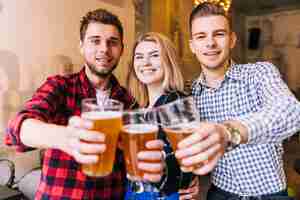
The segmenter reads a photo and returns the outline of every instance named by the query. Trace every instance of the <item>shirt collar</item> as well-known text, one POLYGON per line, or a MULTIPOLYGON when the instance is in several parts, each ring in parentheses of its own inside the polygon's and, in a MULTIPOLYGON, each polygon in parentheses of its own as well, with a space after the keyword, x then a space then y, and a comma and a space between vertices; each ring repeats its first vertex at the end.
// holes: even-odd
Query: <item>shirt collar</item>
MULTIPOLYGON (((229 78, 240 81, 240 80, 244 79, 243 78, 239 65, 237 64, 232 60, 231 59, 231 64, 226 73, 225 74, 225 80, 229 78)), ((199 76, 194 83, 194 85, 206 85, 205 80, 204 74, 202 71, 199 76)))
MULTIPOLYGON (((96 94, 96 90, 95 88, 88 78, 85 72, 85 67, 84 67, 80 70, 79 74, 80 80, 82 87, 84 95, 84 96, 89 97, 94 97, 96 94)), ((118 93, 121 87, 118 81, 114 75, 111 75, 109 82, 110 86, 110 97, 113 98, 114 98, 113 94, 118 93)))
POLYGON ((242 67, 238 64, 236 64, 232 59, 231 61, 231 65, 227 72, 226 71, 225 77, 228 77, 232 79, 240 81, 243 80, 243 74, 241 68, 242 67))
MULTIPOLYGON (((117 79, 114 75, 111 75, 109 82, 110 82, 110 98, 123 102, 125 106, 125 108, 130 108, 128 107, 136 108, 139 106, 138 105, 134 98, 130 95, 127 92, 119 83, 117 79)), ((95 98, 96 96, 96 90, 92 84, 89 80, 85 72, 85 67, 84 67, 80 70, 79 75, 79 77, 84 98, 95 98)))
POLYGON ((83 93, 83 96, 86 97, 90 98, 95 97, 96 93, 96 91, 92 84, 89 80, 85 72, 85 67, 84 67, 80 70, 79 74, 79 78, 80 80, 83 93))

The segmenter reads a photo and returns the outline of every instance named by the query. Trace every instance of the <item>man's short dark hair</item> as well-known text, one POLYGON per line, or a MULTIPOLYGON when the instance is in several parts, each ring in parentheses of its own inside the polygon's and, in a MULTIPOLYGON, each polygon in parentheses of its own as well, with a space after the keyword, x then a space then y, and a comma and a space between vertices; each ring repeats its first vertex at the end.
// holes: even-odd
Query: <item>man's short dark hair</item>
POLYGON ((104 9, 99 9, 92 11, 88 12, 85 16, 82 17, 80 24, 80 40, 82 41, 84 40, 87 28, 90 23, 100 23, 108 25, 112 25, 116 27, 120 34, 121 40, 123 43, 123 28, 121 22, 117 16, 108 11, 104 9))
POLYGON ((218 15, 223 16, 228 19, 229 25, 231 29, 231 18, 228 11, 227 13, 222 6, 218 4, 207 2, 203 2, 205 3, 201 3, 195 7, 192 11, 190 15, 189 21, 189 25, 190 35, 191 33, 192 27, 192 23, 195 18, 200 17, 218 15))

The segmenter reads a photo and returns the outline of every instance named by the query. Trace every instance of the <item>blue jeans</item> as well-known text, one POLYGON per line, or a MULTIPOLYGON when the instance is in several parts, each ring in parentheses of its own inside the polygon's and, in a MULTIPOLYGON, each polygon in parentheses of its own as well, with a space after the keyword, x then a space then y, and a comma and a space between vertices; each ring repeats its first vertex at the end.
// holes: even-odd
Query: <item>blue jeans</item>
POLYGON ((212 185, 208 191, 207 196, 207 200, 293 200, 293 198, 288 197, 287 191, 286 190, 271 194, 265 195, 256 196, 250 197, 242 197, 236 194, 235 194, 228 192, 216 187, 217 186, 212 185))
POLYGON ((150 190, 146 190, 140 193, 139 193, 132 191, 132 187, 128 184, 126 193, 125 198, 125 200, 179 200, 179 194, 176 192, 173 193, 167 196, 164 195, 156 191, 150 190))
POLYGON ((179 195, 178 193, 174 193, 168 196, 163 196, 163 197, 158 194, 160 193, 152 192, 148 192, 136 193, 127 191, 126 193, 125 200, 179 200, 179 195))

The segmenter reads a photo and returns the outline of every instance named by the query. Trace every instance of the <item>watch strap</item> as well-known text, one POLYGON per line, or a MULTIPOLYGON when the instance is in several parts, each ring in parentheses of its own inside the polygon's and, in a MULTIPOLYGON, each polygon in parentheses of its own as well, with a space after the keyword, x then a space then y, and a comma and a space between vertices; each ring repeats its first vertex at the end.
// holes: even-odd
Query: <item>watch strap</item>
POLYGON ((222 124, 225 126, 227 130, 226 129, 226 133, 228 137, 228 145, 226 150, 229 151, 237 147, 241 142, 241 134, 239 130, 231 125, 232 124, 226 123, 222 124))

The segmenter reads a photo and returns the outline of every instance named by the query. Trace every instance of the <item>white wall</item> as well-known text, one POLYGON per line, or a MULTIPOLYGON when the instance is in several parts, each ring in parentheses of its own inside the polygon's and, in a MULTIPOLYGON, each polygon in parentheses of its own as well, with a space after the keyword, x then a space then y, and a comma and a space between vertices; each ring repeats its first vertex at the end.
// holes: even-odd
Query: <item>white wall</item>
MULTIPOLYGON (((246 29, 253 27, 261 28, 262 32, 261 40, 264 38, 264 34, 272 35, 273 39, 272 43, 265 46, 262 42, 259 49, 252 51, 248 50, 246 53, 249 60, 261 60, 265 58, 268 60, 273 60, 278 66, 278 67, 283 73, 290 88, 294 90, 300 87, 300 58, 299 60, 300 52, 300 10, 294 10, 292 11, 285 11, 275 12, 271 14, 258 16, 250 16, 246 17, 246 29), (263 21, 266 20, 270 20, 272 27, 264 26, 263 21)), ((250 38, 247 34, 245 38, 250 38)))
POLYGON ((0 80, 0 120, 0 140, 2 141, 1 135, 9 117, 19 110, 24 100, 32 94, 33 90, 37 88, 49 73, 49 58, 55 55, 60 54, 71 57, 78 69, 83 61, 79 53, 79 23, 82 16, 88 11, 98 8, 104 8, 118 15, 124 26, 125 51, 121 64, 116 71, 117 76, 123 81, 124 67, 128 59, 128 51, 131 47, 134 39, 134 8, 131 0, 39 0, 0 0, 0 65, 0 79, 2 70, 8 76, 9 92, 12 93, 9 98, 2 98, 6 93, 0 80))
POLYGON ((134 17, 133 8, 130 0, 128 0, 119 7, 114 4, 103 3, 101 0, 90 0, 86 1, 78 0, 2 0, 0 3, 2 7, 0 21, 1 25, 0 36, 1 49, 9 51, 17 55, 19 62, 21 74, 21 89, 26 90, 32 87, 31 82, 32 74, 32 70, 43 71, 48 71, 45 68, 50 57, 59 54, 70 56, 77 65, 82 62, 78 51, 79 39, 79 22, 81 18, 87 11, 101 7, 111 11, 119 16, 125 28, 125 43, 131 44, 134 38, 134 17))

